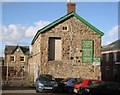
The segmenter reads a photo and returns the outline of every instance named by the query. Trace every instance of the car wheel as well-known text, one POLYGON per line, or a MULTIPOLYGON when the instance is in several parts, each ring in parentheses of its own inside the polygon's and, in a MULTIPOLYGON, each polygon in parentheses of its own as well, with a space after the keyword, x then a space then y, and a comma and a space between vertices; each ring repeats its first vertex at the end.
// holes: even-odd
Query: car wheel
POLYGON ((38 89, 37 91, 36 89, 36 93, 39 93, 38 89))
POLYGON ((36 92, 39 93, 43 92, 43 89, 36 88, 36 92))

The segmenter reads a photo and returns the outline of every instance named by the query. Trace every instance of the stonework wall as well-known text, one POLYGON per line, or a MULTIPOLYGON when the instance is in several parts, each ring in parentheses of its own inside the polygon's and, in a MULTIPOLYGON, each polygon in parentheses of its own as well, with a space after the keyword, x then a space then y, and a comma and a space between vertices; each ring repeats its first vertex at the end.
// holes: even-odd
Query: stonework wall
MULTIPOLYGON (((16 51, 12 54, 5 54, 5 65, 12 68, 13 67, 15 71, 16 69, 16 72, 20 71, 21 67, 25 68, 24 69, 24 71, 28 72, 28 61, 29 55, 25 55, 21 50, 21 48, 19 52, 17 51, 16 51), (24 61, 20 61, 20 58, 21 56, 24 57, 24 61), (11 56, 14 56, 14 61, 12 61, 10 60, 11 56)), ((11 73, 12 71, 13 70, 8 68, 8 73, 11 73)))
POLYGON ((28 59, 29 55, 25 55, 22 51, 17 52, 16 50, 13 54, 6 54, 5 57, 5 65, 9 64, 7 65, 12 66, 18 66, 23 64, 24 65, 28 65, 28 59), (20 56, 23 56, 25 59, 25 61, 20 61, 20 56), (14 56, 14 61, 11 62, 10 60, 10 56, 14 56))
POLYGON ((98 68, 93 66, 93 63, 82 63, 82 40, 93 40, 94 44, 94 57, 100 57, 101 55, 101 36, 96 33, 92 30, 77 19, 74 17, 72 17, 67 20, 63 22, 49 30, 45 32, 40 34, 36 41, 34 42, 33 47, 33 51, 35 56, 33 56, 34 60, 34 61, 39 60, 40 68, 40 73, 46 73, 54 75, 56 77, 60 78, 60 77, 64 78, 69 77, 75 77, 88 78, 97 79, 101 77, 101 75, 99 67, 98 68), (60 37, 62 42, 62 59, 61 61, 57 61, 53 60, 54 61, 49 61, 48 58, 49 37, 60 37), (68 26, 68 31, 64 31, 62 30, 62 26, 68 26), (38 55, 35 55, 35 50, 38 55), (40 48, 35 48, 38 47, 40 48), (40 61, 39 59, 40 57, 40 61))

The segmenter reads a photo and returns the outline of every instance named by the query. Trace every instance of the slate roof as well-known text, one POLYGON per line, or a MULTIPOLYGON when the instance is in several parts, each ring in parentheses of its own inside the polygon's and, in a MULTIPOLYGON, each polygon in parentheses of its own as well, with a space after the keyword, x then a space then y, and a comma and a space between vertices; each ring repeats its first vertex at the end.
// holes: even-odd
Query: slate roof
POLYGON ((102 46, 102 51, 109 51, 116 50, 120 50, 120 39, 118 39, 118 40, 108 45, 102 46))
POLYGON ((6 45, 5 48, 4 53, 7 54, 13 54, 16 50, 18 47, 22 50, 23 53, 27 55, 30 54, 29 47, 30 46, 17 46, 19 45, 15 46, 6 45))
POLYGON ((39 30, 38 31, 33 39, 31 44, 33 44, 39 35, 41 33, 45 32, 51 28, 66 20, 70 18, 71 17, 75 17, 79 20, 90 28, 95 32, 101 36, 102 36, 105 34, 98 29, 89 23, 77 14, 74 12, 70 12, 72 13, 67 14, 59 19, 55 21, 50 24, 39 30))

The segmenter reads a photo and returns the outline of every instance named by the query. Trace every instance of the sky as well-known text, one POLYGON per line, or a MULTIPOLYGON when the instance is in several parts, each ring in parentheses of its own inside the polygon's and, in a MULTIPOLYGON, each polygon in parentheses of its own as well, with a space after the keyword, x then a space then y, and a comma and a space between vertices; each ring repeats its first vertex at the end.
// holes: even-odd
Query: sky
MULTIPOLYGON (((66 15, 66 3, 68 2, 47 2, 49 1, 43 2, 11 2, 7 2, 7 0, 4 0, 2 3, 2 24, 0 24, 0 28, 2 29, 2 32, 0 32, 0 56, 3 56, 4 50, 5 45, 31 45, 31 42, 37 31, 47 25, 65 15, 66 15)), ((118 6, 118 2, 76 2, 76 13, 91 24, 103 32, 104 32, 104 36, 102 38, 102 45, 106 45, 112 42, 117 40, 119 38, 118 35, 120 27, 119 23, 118 22, 119 15, 118 6)), ((76 0, 72 0, 73 2, 76 0)))

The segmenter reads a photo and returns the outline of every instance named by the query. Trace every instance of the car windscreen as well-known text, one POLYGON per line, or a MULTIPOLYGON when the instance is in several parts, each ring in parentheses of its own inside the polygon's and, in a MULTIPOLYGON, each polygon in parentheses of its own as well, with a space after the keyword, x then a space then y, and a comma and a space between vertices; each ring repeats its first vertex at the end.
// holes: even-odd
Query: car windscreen
POLYGON ((95 82, 90 85, 92 87, 96 87, 102 85, 104 85, 104 82, 95 82))
POLYGON ((63 80, 62 81, 62 82, 66 82, 70 80, 72 78, 67 78, 63 80))
POLYGON ((75 84, 79 84, 83 82, 83 80, 79 78, 77 78, 75 82, 75 84))
POLYGON ((55 80, 53 76, 47 75, 41 75, 40 77, 39 75, 39 80, 42 81, 54 81, 55 80))

